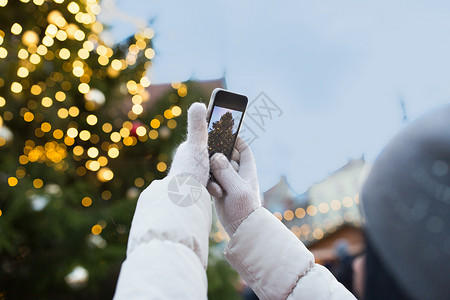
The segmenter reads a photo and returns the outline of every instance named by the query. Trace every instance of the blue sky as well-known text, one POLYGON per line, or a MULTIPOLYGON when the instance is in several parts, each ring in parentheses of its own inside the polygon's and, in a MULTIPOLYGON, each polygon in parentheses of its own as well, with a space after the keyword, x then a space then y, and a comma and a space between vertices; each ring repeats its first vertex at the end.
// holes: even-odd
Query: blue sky
POLYGON ((281 175, 286 175, 294 190, 300 193, 346 163, 349 159, 363 156, 371 163, 389 139, 405 125, 401 103, 403 99, 409 121, 450 101, 450 1, 369 1, 345 0, 299 1, 236 0, 222 1, 104 0, 104 13, 102 18, 113 26, 111 35, 118 42, 151 19, 155 32, 154 45, 157 54, 150 75, 153 82, 158 83, 195 79, 204 80, 225 77, 229 89, 247 95, 250 100, 263 91, 284 111, 280 118, 273 119, 252 146, 257 163, 261 191, 266 190, 276 183, 281 175), (112 4, 122 13, 117 15, 112 4))

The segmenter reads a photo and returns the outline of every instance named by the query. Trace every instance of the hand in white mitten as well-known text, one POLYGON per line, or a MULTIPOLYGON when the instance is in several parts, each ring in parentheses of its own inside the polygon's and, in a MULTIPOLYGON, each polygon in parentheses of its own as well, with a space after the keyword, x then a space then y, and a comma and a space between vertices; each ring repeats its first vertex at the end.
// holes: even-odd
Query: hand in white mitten
POLYGON ((219 153, 214 154, 210 161, 211 171, 217 182, 209 182, 207 188, 211 195, 214 197, 216 210, 220 221, 229 235, 231 237, 242 222, 246 218, 255 210, 261 206, 259 190, 255 161, 251 150, 248 146, 242 139, 238 138, 236 144, 235 148, 239 153, 239 165, 238 169, 233 161, 230 163, 224 155, 219 153))
POLYGON ((172 163, 169 173, 169 175, 189 174, 194 176, 203 186, 206 186, 209 176, 209 157, 207 149, 208 139, 206 115, 206 106, 201 103, 193 103, 188 111, 188 127, 187 140, 180 145, 177 150, 172 163))

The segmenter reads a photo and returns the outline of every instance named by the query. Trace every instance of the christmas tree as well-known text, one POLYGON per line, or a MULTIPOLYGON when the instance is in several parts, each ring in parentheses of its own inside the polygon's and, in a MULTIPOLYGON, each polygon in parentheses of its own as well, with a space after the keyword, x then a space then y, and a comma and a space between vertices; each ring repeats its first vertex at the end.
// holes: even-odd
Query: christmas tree
POLYGON ((125 257, 127 237, 138 194, 153 180, 164 177, 174 148, 184 139, 187 107, 203 94, 188 83, 174 83, 170 92, 158 102, 152 101, 148 88, 150 83, 146 73, 155 54, 151 41, 154 32, 149 28, 143 29, 122 43, 111 45, 102 40, 103 24, 96 19, 102 9, 97 0, 19 0, 0 0, 0 260, 0 299, 112 299, 120 266, 125 257))
POLYGON ((234 124, 234 120, 231 112, 227 112, 221 116, 220 120, 213 123, 212 126, 213 129, 210 131, 208 141, 209 151, 209 155, 212 156, 213 154, 218 152, 223 153, 228 157, 230 156, 233 149, 233 141, 235 140, 235 136, 233 133, 234 124))

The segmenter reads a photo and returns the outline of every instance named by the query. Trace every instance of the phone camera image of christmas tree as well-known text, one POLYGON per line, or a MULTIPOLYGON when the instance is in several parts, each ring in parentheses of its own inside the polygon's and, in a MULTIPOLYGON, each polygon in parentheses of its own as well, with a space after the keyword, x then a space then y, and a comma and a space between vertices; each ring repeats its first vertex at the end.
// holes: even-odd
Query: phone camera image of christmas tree
POLYGON ((211 118, 211 124, 209 130, 208 143, 209 151, 209 155, 211 156, 216 153, 222 153, 228 157, 231 155, 233 148, 233 143, 236 137, 237 133, 237 129, 235 125, 240 123, 238 119, 236 123, 231 110, 221 114, 215 110, 222 110, 222 108, 216 107, 211 118), (213 119, 217 119, 219 114, 220 118, 217 122, 213 119))

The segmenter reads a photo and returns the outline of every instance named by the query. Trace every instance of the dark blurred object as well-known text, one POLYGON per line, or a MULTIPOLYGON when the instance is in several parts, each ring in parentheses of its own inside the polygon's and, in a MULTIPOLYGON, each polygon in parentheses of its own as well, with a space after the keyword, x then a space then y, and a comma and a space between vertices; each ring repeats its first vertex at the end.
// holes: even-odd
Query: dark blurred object
POLYGON ((257 296, 249 286, 246 286, 243 291, 242 294, 245 300, 258 300, 259 298, 257 296))
POLYGON ((386 300, 410 300, 396 282, 395 278, 391 274, 385 267, 384 263, 374 251, 368 242, 366 245, 366 271, 365 288, 366 292, 363 300, 377 300, 381 299, 386 300))
POLYGON ((350 255, 348 247, 348 242, 344 240, 339 240, 336 244, 335 249, 337 256, 337 261, 335 266, 332 272, 335 276, 337 280, 343 284, 348 290, 352 292, 353 288, 353 270, 352 265, 353 261, 353 257, 350 255))
POLYGON ((450 291, 449 277, 450 265, 450 106, 448 105, 423 117, 409 125, 390 142, 376 160, 364 186, 362 194, 362 203, 366 217, 368 238, 371 249, 368 253, 367 271, 368 283, 365 294, 368 299, 401 299, 398 293, 390 298, 386 295, 380 295, 382 290, 394 292, 394 287, 398 285, 411 299, 430 299, 439 300, 449 299, 450 291))

